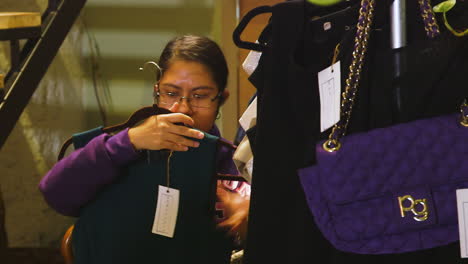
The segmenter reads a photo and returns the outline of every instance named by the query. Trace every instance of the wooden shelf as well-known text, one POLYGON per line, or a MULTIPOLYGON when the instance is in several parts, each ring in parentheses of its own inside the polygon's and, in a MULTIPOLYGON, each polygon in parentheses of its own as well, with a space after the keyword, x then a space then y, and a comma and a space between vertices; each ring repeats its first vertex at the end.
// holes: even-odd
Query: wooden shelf
POLYGON ((41 24, 41 14, 34 12, 0 12, 0 30, 7 29, 23 28, 34 27, 39 27, 41 24))

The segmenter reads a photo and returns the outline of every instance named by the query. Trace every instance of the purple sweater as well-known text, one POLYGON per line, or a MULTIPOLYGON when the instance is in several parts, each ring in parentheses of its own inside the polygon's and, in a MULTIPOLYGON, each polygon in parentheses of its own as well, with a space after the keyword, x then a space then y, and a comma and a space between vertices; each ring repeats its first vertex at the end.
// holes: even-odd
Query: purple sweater
MULTIPOLYGON (((67 157, 56 163, 53 167, 42 179, 39 184, 39 188, 48 204, 59 213, 69 216, 79 216, 81 208, 96 197, 101 189, 109 184, 113 183, 118 176, 122 167, 134 160, 138 157, 138 153, 133 149, 128 136, 128 128, 113 136, 103 134, 93 139, 84 147, 73 152, 67 157)), ((218 173, 231 174, 238 174, 237 170, 232 160, 233 151, 223 146, 218 154, 218 173)), ((221 133, 215 126, 209 133, 217 136, 221 133)))

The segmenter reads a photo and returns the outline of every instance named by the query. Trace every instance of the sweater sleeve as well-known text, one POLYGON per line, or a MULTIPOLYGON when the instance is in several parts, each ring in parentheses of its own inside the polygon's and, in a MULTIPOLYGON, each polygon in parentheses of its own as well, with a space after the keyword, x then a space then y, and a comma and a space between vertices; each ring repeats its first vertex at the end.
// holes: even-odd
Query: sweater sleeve
MULTIPOLYGON (((239 175, 240 174, 232 158, 235 150, 229 149, 223 146, 219 148, 217 160, 218 169, 218 173, 226 174, 239 175)), ((250 199, 251 189, 251 185, 246 182, 233 181, 223 180, 219 182, 226 188, 234 192, 238 193, 242 196, 250 199)))
POLYGON ((128 135, 128 128, 113 136, 106 134, 101 135, 93 139, 85 146, 73 152, 67 157, 56 163, 53 167, 42 179, 39 184, 39 188, 48 204, 59 213, 69 216, 78 216, 82 207, 94 198, 102 188, 111 183, 118 177, 121 168, 139 156, 131 145, 128 135))

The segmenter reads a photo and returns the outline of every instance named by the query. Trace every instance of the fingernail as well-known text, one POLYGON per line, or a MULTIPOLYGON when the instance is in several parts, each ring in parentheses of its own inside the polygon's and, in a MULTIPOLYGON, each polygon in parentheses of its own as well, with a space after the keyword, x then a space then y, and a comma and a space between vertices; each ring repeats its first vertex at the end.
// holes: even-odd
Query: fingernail
POLYGON ((204 137, 204 133, 200 132, 198 134, 198 138, 201 139, 204 137))
POLYGON ((199 142, 195 142, 194 145, 194 147, 199 147, 200 143, 199 142))
POLYGON ((186 146, 184 146, 183 149, 183 151, 187 151, 189 148, 186 146))

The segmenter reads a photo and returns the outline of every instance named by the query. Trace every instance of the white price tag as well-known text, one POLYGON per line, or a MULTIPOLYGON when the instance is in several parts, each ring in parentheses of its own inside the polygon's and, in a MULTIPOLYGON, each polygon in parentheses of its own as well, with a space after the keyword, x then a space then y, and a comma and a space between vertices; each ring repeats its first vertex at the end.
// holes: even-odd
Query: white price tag
MULTIPOLYGON (((254 50, 250 51, 243 63, 242 66, 244 70, 249 76, 254 72, 257 67, 262 53, 257 51, 252 51, 254 50)), ((258 41, 255 42, 258 43, 258 41)))
POLYGON ((457 201, 457 209, 458 215, 459 231, 460 241, 461 257, 464 258, 468 258, 468 236, 467 238, 468 232, 468 189, 460 189, 456 191, 457 201))
POLYGON ((320 97, 321 119, 321 133, 331 127, 339 121, 340 117, 340 103, 341 85, 341 81, 340 60, 334 64, 318 73, 318 80, 320 97))
POLYGON ((172 238, 174 234, 177 219, 179 200, 179 190, 170 188, 163 186, 159 185, 159 189, 157 203, 156 212, 152 229, 152 233, 161 235, 172 238))
POLYGON ((254 98, 254 99, 247 108, 239 120, 239 122, 242 128, 246 131, 250 128, 254 126, 256 124, 257 106, 257 97, 254 98))

